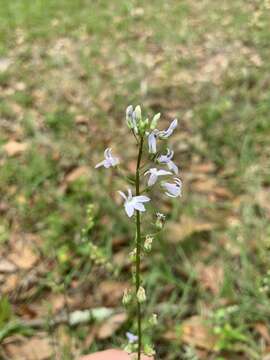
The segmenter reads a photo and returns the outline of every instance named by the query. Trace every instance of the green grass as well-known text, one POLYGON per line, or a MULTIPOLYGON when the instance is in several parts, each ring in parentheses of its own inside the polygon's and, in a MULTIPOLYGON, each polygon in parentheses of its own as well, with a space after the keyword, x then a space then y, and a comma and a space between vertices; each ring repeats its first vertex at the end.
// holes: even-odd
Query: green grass
MULTIPOLYGON (((208 231, 190 232, 184 239, 175 231, 176 244, 168 243, 166 230, 155 242, 152 257, 144 260, 147 271, 149 301, 144 313, 151 314, 160 305, 160 325, 153 335, 160 359, 192 359, 194 349, 180 340, 166 340, 164 333, 174 329, 181 333, 181 326, 188 317, 204 313, 219 337, 216 350, 209 359, 231 359, 239 355, 243 359, 262 359, 265 352, 263 342, 254 326, 258 322, 269 324, 269 292, 262 291, 269 268, 269 204, 264 200, 269 192, 270 124, 269 118, 270 102, 268 65, 269 55, 269 14, 262 2, 228 1, 224 6, 212 1, 127 1, 53 0, 0 0, 0 59, 11 59, 8 69, 0 72, 0 107, 1 145, 14 138, 29 145, 25 153, 8 158, 1 149, 0 195, 6 217, 0 224, 0 241, 3 251, 9 246, 9 235, 17 232, 38 234, 41 239, 38 250, 42 260, 47 259, 50 263, 47 274, 42 276, 39 284, 26 302, 29 307, 33 301, 39 302, 50 293, 57 293, 62 282, 71 298, 75 287, 84 297, 92 295, 95 305, 104 305, 98 295, 99 283, 112 276, 121 281, 130 279, 124 264, 115 263, 115 273, 111 274, 92 265, 90 240, 101 247, 106 256, 113 258, 120 252, 128 253, 132 246, 132 227, 112 197, 123 184, 101 172, 94 171, 93 167, 109 143, 123 158, 132 159, 133 153, 124 125, 124 110, 129 103, 140 103, 149 114, 159 111, 163 113, 162 128, 174 115, 180 119, 180 127, 174 141, 177 162, 181 166, 184 183, 184 198, 169 208, 169 221, 177 225, 186 217, 198 221, 214 223, 215 227, 208 231), (218 292, 213 295, 200 279, 199 263, 205 267, 217 263, 223 269, 224 278, 218 292), (93 228, 89 229, 87 241, 81 236, 81 229, 87 225, 86 207, 94 203, 93 228), (66 178, 76 167, 89 165, 89 174, 69 183, 66 178), (210 162, 214 168, 208 172, 193 167, 210 162), (123 237, 125 243, 119 247, 115 246, 115 241, 123 237)), ((88 325, 67 331, 84 353, 122 344, 125 332, 132 327, 132 318, 111 338, 86 345, 88 325)), ((68 359, 69 350, 60 342, 64 359, 68 359)), ((16 310, 18 305, 12 296, 8 295, 16 310)), ((0 314, 0 319, 6 319, 7 310, 0 314)), ((1 307, 9 309, 5 297, 1 307)))

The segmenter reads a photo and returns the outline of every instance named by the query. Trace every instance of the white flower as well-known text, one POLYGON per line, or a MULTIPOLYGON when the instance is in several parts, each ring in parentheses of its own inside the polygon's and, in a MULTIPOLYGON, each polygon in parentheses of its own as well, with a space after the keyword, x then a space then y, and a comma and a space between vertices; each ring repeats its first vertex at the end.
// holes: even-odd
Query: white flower
POLYGON ((126 335, 128 339, 129 343, 133 343, 138 341, 138 336, 135 335, 130 332, 126 332, 126 335))
POLYGON ((126 213, 127 213, 128 217, 132 217, 134 213, 135 210, 142 212, 146 211, 143 203, 150 201, 150 200, 151 199, 146 196, 132 196, 132 193, 130 189, 128 189, 128 196, 125 195, 122 191, 118 191, 125 201, 124 205, 126 213))
POLYGON ((150 174, 148 181, 148 186, 151 186, 155 184, 158 179, 158 176, 171 175, 172 173, 168 171, 162 169, 158 170, 157 168, 152 168, 148 170, 144 175, 146 175, 150 174))
POLYGON ((156 145, 157 138, 159 131, 156 129, 152 131, 148 136, 148 141, 149 153, 155 154, 157 151, 157 143, 156 145))
POLYGON ((173 150, 167 149, 167 154, 165 155, 160 155, 157 160, 159 163, 163 163, 167 164, 168 168, 174 172, 176 174, 178 174, 178 168, 175 163, 171 160, 174 154, 173 150))
POLYGON ((174 131, 178 124, 178 120, 176 119, 174 119, 171 123, 168 129, 163 131, 160 131, 158 135, 159 135, 159 138, 163 139, 167 138, 172 135, 173 131, 174 131))
POLYGON ((104 154, 105 160, 104 160, 96 165, 95 168, 100 168, 98 167, 104 166, 106 168, 113 167, 119 164, 119 159, 115 157, 112 156, 112 152, 111 148, 107 148, 104 152, 104 154))
POLYGON ((165 189, 166 190, 165 194, 170 197, 175 197, 182 196, 182 191, 181 193, 182 187, 182 182, 180 179, 176 178, 174 178, 174 183, 167 183, 167 182, 162 184, 162 185, 165 189))

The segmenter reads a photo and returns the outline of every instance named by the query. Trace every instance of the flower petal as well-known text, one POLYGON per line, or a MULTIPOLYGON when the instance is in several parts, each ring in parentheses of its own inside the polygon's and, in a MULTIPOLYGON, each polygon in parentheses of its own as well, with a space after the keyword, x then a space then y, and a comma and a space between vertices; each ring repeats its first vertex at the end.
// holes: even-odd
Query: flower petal
POLYGON ((151 174, 148 180, 148 186, 153 186, 156 182, 158 178, 157 174, 155 173, 151 173, 151 174))
POLYGON ((118 191, 118 192, 123 199, 126 200, 127 200, 127 198, 125 194, 121 191, 118 191))
POLYGON ((101 162, 96 165, 95 168, 100 168, 98 167, 104 166, 105 160, 101 162))
POLYGON ((128 217, 132 217, 134 213, 134 205, 128 201, 126 203, 125 201, 124 207, 125 205, 125 210, 128 216, 128 217))
POLYGON ((133 205, 136 210, 143 212, 145 211, 145 207, 144 207, 143 203, 139 202, 135 202, 134 205, 133 205))
POLYGON ((178 168, 176 164, 172 161, 170 160, 167 164, 168 168, 171 170, 176 174, 178 174, 178 168))
POLYGON ((156 141, 156 132, 155 130, 151 132, 148 137, 148 141, 149 153, 153 153, 153 154, 157 152, 156 141))
POLYGON ((169 171, 166 171, 166 170, 161 169, 157 171, 157 175, 160 176, 166 175, 170 175, 173 174, 169 171))
POLYGON ((136 196, 132 198, 137 202, 147 202, 151 200, 150 198, 146 196, 140 195, 141 196, 136 196))

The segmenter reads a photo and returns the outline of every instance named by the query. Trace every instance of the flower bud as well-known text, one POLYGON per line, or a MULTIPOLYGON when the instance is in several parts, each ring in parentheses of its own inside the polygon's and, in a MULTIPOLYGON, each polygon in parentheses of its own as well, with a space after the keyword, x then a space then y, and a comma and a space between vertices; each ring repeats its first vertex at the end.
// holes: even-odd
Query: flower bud
POLYGON ((152 326, 156 326, 158 323, 157 314, 153 313, 155 314, 152 314, 152 316, 149 320, 149 324, 152 326))
POLYGON ((153 130, 157 127, 157 123, 160 118, 161 114, 160 113, 156 113, 158 114, 155 114, 152 120, 150 127, 151 130, 153 130))
POLYGON ((135 247, 129 254, 129 257, 132 262, 133 262, 137 259, 136 258, 137 251, 135 247))
POLYGON ((130 290, 129 289, 125 289, 124 292, 122 300, 123 305, 127 305, 131 302, 132 298, 132 294, 130 290))
POLYGON ((141 108, 138 104, 135 108, 134 113, 135 118, 137 123, 140 123, 141 119, 142 119, 141 108))
POLYGON ((144 243, 144 247, 145 251, 150 252, 152 248, 153 237, 149 235, 147 235, 144 243))
POLYGON ((166 218, 164 214, 160 213, 156 213, 157 219, 156 218, 156 222, 155 224, 158 229, 162 229, 164 225, 165 221, 166 218))
POLYGON ((132 115, 133 117, 133 106, 131 105, 129 105, 126 110, 126 121, 129 128, 133 128, 132 115))
POLYGON ((145 289, 141 286, 140 286, 137 292, 137 298, 140 304, 141 303, 142 303, 146 301, 146 296, 145 289))
POLYGON ((144 346, 144 353, 148 356, 153 356, 155 355, 155 351, 154 349, 151 345, 147 344, 144 346))

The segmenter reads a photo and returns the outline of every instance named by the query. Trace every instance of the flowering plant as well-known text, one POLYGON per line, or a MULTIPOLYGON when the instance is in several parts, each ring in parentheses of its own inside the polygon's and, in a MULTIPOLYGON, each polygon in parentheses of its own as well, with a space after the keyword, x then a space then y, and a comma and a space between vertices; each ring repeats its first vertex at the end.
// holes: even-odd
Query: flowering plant
MULTIPOLYGON (((141 352, 144 351, 148 355, 154 355, 154 350, 148 343, 142 344, 142 305, 146 300, 146 293, 142 284, 141 273, 141 259, 143 254, 151 251, 153 236, 157 234, 163 227, 165 219, 165 215, 157 212, 155 226, 158 231, 154 234, 149 234, 143 235, 141 228, 141 216, 146 210, 146 204, 150 202, 151 198, 147 196, 151 191, 153 186, 157 184, 161 176, 164 179, 174 176, 172 181, 161 180, 160 184, 166 195, 171 198, 181 197, 182 183, 178 176, 178 166, 172 161, 174 153, 171 149, 167 148, 167 152, 163 155, 158 149, 158 140, 162 141, 167 139, 172 135, 178 124, 177 119, 173 120, 167 129, 161 131, 157 129, 157 124, 161 113, 155 114, 151 121, 147 118, 143 118, 140 106, 136 106, 135 110, 131 104, 126 110, 126 123, 135 138, 138 150, 134 185, 135 189, 128 188, 126 193, 122 191, 118 191, 119 195, 124 199, 124 210, 129 218, 135 217, 135 247, 131 253, 131 258, 134 263, 134 290, 129 289, 124 292, 123 303, 127 306, 134 298, 136 302, 137 332, 137 336, 128 331, 127 336, 129 343, 126 348, 127 352, 137 351, 137 360, 141 360, 141 352), (141 191, 141 186, 145 180, 144 176, 147 176, 147 183, 141 191), (146 163, 142 165, 143 158, 146 158, 146 163), (151 167, 153 162, 156 167, 151 167), (167 169, 161 168, 166 165, 167 169)), ((120 160, 112 154, 111 148, 107 148, 104 153, 104 160, 97 164, 96 168, 102 167, 106 168, 115 167, 120 164, 120 160)), ((157 317, 155 313, 148 322, 149 327, 157 324, 157 317)))

